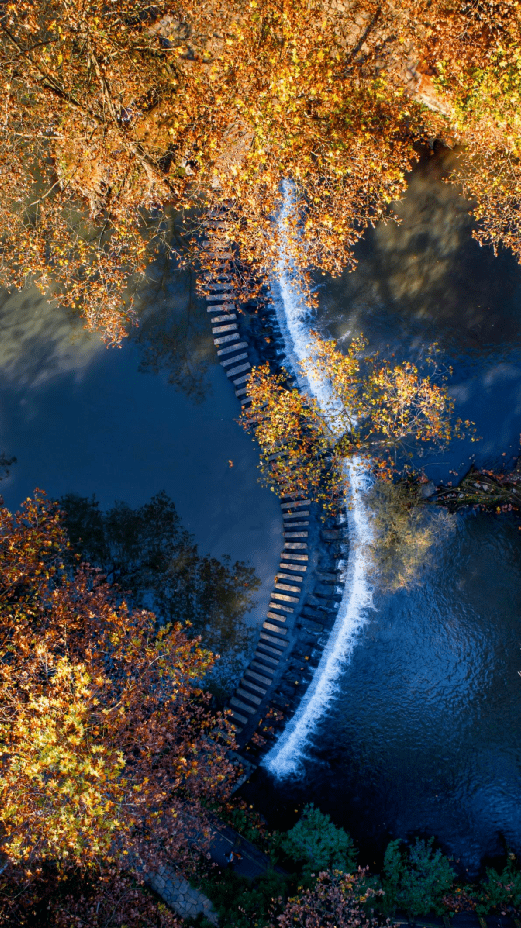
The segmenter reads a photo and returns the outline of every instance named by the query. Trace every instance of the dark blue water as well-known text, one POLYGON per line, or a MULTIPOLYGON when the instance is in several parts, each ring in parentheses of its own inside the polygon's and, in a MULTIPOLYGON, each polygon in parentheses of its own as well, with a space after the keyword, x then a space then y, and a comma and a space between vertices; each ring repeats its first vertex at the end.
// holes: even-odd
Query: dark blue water
POLYGON ((252 441, 235 422, 240 410, 233 390, 217 361, 204 303, 195 300, 190 286, 167 269, 166 276, 143 294, 139 306, 141 323, 120 349, 107 349, 97 337, 86 332, 78 321, 31 290, 0 300, 0 450, 17 457, 8 479, 0 484, 5 503, 13 510, 38 486, 54 498, 68 492, 97 496, 103 506, 111 506, 117 498, 137 507, 163 489, 174 501, 186 527, 193 533, 202 553, 249 561, 262 581, 251 621, 262 621, 282 547, 281 516, 276 498, 257 483, 257 454, 252 441))
MULTIPOLYGON (((521 853, 521 614, 521 533, 518 521, 505 516, 472 513, 456 517, 453 533, 437 546, 435 565, 420 570, 416 589, 389 594, 381 590, 375 578, 374 609, 339 682, 338 695, 318 724, 299 779, 276 783, 263 771, 250 791, 276 828, 291 822, 303 804, 312 800, 352 833, 367 863, 377 863, 389 839, 434 834, 462 866, 474 874, 484 856, 500 855, 506 844, 521 853)), ((449 158, 425 159, 413 176, 407 198, 397 207, 403 223, 377 227, 360 243, 358 270, 320 287, 320 306, 313 325, 342 342, 363 331, 373 349, 418 361, 431 341, 438 341, 441 362, 455 369, 451 384, 457 415, 474 420, 482 439, 477 445, 468 441, 426 461, 426 472, 434 481, 457 479, 451 470, 464 474, 474 456, 479 465, 502 466, 518 452, 521 423, 521 268, 505 253, 496 258, 470 239, 469 205, 442 181, 449 158)))

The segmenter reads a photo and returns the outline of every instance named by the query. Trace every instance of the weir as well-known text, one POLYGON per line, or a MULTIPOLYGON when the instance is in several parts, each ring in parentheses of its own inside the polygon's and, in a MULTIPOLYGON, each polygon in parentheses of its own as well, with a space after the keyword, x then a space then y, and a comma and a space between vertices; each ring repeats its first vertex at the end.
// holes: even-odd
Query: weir
MULTIPOLYGON (((279 777, 295 774, 302 762, 307 742, 319 719, 328 706, 335 691, 337 680, 354 647, 359 631, 366 621, 367 609, 373 605, 366 569, 365 547, 373 541, 369 515, 364 504, 364 492, 369 482, 367 467, 360 457, 343 463, 346 482, 345 509, 349 533, 349 553, 342 597, 336 620, 311 683, 294 716, 275 745, 262 761, 271 773, 279 777)), ((301 389, 312 394, 318 402, 333 432, 335 431, 335 409, 337 402, 328 383, 314 374, 306 376, 302 373, 301 363, 308 355, 309 326, 307 322, 308 312, 299 283, 298 273, 288 252, 281 250, 278 266, 278 280, 273 282, 274 302, 280 327, 285 341, 287 357, 301 389)), ((284 203, 278 221, 278 229, 281 242, 287 241, 286 229, 295 209, 291 186, 286 182, 284 186, 284 203)))
MULTIPOLYGON (((369 521, 363 502, 363 491, 368 479, 364 463, 360 460, 345 462, 347 491, 345 513, 339 520, 319 521, 318 506, 303 498, 281 499, 285 544, 268 612, 260 633, 256 652, 229 704, 240 743, 250 759, 262 752, 264 743, 279 737, 261 762, 279 778, 298 772, 309 737, 335 691, 335 682, 349 657, 371 601, 364 560, 364 546, 371 541, 369 521), (349 535, 349 553, 346 558, 345 528, 349 535)), ((298 278, 289 257, 281 252, 277 280, 272 286, 270 319, 253 317, 248 324, 247 313, 239 305, 223 256, 234 259, 229 244, 208 243, 209 265, 205 281, 208 306, 218 356, 243 408, 249 405, 246 384, 252 364, 266 359, 266 325, 269 329, 275 367, 281 360, 290 382, 313 394, 333 423, 335 402, 330 386, 316 378, 304 379, 298 363, 307 355, 307 308, 298 287, 298 278), (257 358, 255 351, 255 333, 260 324, 262 330, 257 358)), ((278 221, 281 238, 293 206, 291 191, 286 188, 284 206, 278 221)), ((226 228, 221 216, 216 225, 220 231, 226 228)))

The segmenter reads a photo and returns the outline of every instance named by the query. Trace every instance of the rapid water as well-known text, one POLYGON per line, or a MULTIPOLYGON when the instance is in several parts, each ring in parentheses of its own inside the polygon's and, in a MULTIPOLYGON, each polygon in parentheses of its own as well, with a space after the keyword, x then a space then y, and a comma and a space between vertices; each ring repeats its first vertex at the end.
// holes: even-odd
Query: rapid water
MULTIPOLYGON (((360 457, 346 460, 343 466, 346 484, 345 507, 349 530, 349 551, 342 598, 335 623, 313 678, 294 716, 287 725, 274 747, 265 757, 263 763, 271 773, 280 778, 296 774, 301 770, 307 744, 316 726, 337 690, 336 681, 354 649, 359 631, 366 621, 368 609, 372 603, 366 564, 365 548, 372 542, 371 524, 364 500, 364 492, 368 484, 367 465, 360 457)), ((335 431, 335 399, 329 384, 322 378, 312 373, 304 376, 300 364, 309 354, 308 345, 309 333, 308 312, 299 283, 298 274, 292 262, 285 230, 295 207, 290 184, 284 186, 284 202, 278 220, 279 241, 283 242, 277 268, 277 279, 274 283, 276 313, 286 346, 287 365, 296 375, 301 389, 315 397, 331 429, 335 431)))

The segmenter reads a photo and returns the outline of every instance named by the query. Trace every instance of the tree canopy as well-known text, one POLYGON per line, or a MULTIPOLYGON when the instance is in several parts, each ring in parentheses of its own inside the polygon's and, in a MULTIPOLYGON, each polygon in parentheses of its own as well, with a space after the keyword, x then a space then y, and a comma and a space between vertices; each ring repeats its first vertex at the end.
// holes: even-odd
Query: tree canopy
POLYGON ((225 793, 230 784, 231 768, 225 751, 231 739, 224 719, 212 713, 199 683, 214 659, 176 623, 158 630, 155 616, 146 610, 130 609, 112 590, 96 569, 67 563, 68 543, 60 510, 39 492, 16 514, 0 509, 0 795, 0 850, 7 860, 30 868, 45 860, 86 866, 127 860, 132 868, 167 850, 175 861, 190 851, 187 834, 203 837, 205 820, 201 802, 225 793))
POLYGON ((321 402, 307 392, 288 387, 286 375, 273 373, 267 363, 253 370, 248 383, 248 392, 252 402, 241 418, 245 428, 252 431, 261 448, 261 470, 265 482, 283 495, 304 493, 325 501, 327 506, 336 506, 345 480, 343 460, 356 455, 370 456, 375 470, 382 476, 389 476, 397 463, 403 464, 409 458, 422 456, 428 447, 443 447, 453 438, 461 435, 464 427, 471 428, 471 422, 452 421, 453 403, 447 389, 447 375, 438 368, 434 352, 426 355, 423 371, 409 361, 394 365, 368 353, 364 338, 353 339, 344 354, 334 341, 326 341, 313 333, 309 357, 301 364, 302 370, 321 391, 321 402))
POLYGON ((521 255, 519 223, 519 59, 520 19, 518 3, 486 0, 476 5, 459 0, 406 0, 398 6, 385 0, 249 0, 160 2, 85 0, 24 0, 0 4, 0 282, 18 287, 31 278, 66 305, 83 312, 89 326, 101 330, 109 342, 119 343, 133 314, 129 278, 140 274, 168 237, 167 209, 191 209, 191 228, 196 231, 201 214, 228 205, 228 229, 218 233, 236 244, 242 256, 264 272, 274 268, 282 235, 301 265, 335 273, 353 262, 353 246, 368 225, 389 214, 391 204, 406 188, 406 174, 416 157, 414 143, 435 138, 453 139, 468 153, 454 177, 474 200, 480 241, 503 242, 521 255), (295 208, 284 229, 274 229, 285 179, 292 183, 295 208))

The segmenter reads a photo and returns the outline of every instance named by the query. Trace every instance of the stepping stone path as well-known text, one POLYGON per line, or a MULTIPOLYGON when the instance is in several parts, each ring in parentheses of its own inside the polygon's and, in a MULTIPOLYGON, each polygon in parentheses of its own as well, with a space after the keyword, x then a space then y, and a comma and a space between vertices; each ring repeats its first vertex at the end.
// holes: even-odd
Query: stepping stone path
MULTIPOLYGON (((276 728, 284 725, 284 716, 290 715, 303 694, 329 634, 338 607, 344 536, 342 526, 335 524, 321 533, 317 518, 317 506, 303 496, 282 499, 281 503, 284 537, 280 566, 254 655, 229 703, 229 707, 239 744, 248 751, 248 759, 260 751, 259 741, 277 737, 276 728), (259 724, 261 737, 255 746, 249 742, 259 724), (328 578, 318 577, 318 566, 325 568, 328 578)), ((247 408, 251 402, 246 390, 252 366, 265 351, 268 344, 275 365, 285 358, 281 333, 274 318, 252 319, 248 336, 244 337, 248 310, 241 308, 227 262, 234 261, 233 247, 224 238, 227 226, 222 214, 216 213, 206 221, 206 226, 222 237, 220 241, 216 235, 205 241, 210 266, 204 273, 207 307, 218 357, 242 407, 247 408), (269 338, 264 330, 259 336, 256 356, 254 346, 250 344, 251 330, 254 325, 269 326, 269 338)), ((295 380, 285 373, 292 384, 295 380)))
POLYGON ((217 915, 210 901, 205 895, 195 888, 182 876, 171 867, 165 864, 153 873, 147 873, 146 882, 161 898, 165 903, 184 919, 195 919, 198 915, 202 915, 214 925, 218 924, 217 915))

